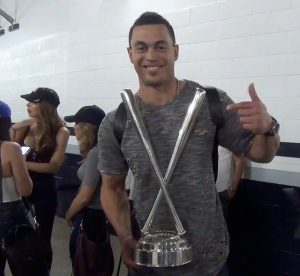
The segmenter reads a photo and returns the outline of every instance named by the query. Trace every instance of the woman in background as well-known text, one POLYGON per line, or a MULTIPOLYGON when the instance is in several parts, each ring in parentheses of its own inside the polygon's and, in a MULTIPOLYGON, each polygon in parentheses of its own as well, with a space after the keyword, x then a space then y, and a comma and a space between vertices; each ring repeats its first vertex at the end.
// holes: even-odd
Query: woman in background
MULTIPOLYGON (((0 178, 0 190, 0 239, 1 241, 7 234, 10 228, 15 225, 24 224, 30 225, 27 215, 27 211, 20 196, 24 196, 26 197, 30 195, 32 191, 32 182, 29 176, 21 150, 20 145, 14 142, 10 142, 9 131, 11 124, 11 112, 9 106, 0 100, 0 178)), ((6 259, 1 249, 0 251, 0 275, 4 276, 4 272, 6 259)), ((11 268, 12 272, 13 268, 11 268)))
MULTIPOLYGON (((30 150, 26 157, 26 165, 33 182, 33 191, 30 200, 35 208, 37 219, 40 225, 40 229, 47 240, 51 243, 51 238, 54 220, 57 204, 57 190, 54 175, 58 170, 64 161, 64 156, 69 136, 69 132, 64 123, 58 115, 57 108, 60 103, 59 97, 55 91, 49 88, 38 88, 30 94, 21 95, 21 97, 28 101, 27 109, 30 119, 17 123, 13 127, 13 136, 14 140, 22 145, 29 146, 30 150)), ((53 257, 49 257, 48 266, 50 270, 53 257)))
POLYGON ((97 168, 98 159, 97 142, 97 135, 100 124, 105 115, 104 111, 97 106, 93 105, 94 106, 83 106, 75 115, 64 117, 65 121, 70 122, 75 122, 75 134, 79 144, 80 153, 83 157, 83 161, 78 171, 78 177, 81 181, 81 185, 77 195, 71 204, 65 215, 66 219, 71 226, 73 223, 73 229, 71 234, 69 247, 71 260, 74 268, 74 260, 76 249, 76 242, 79 231, 81 220, 83 224, 83 228, 89 239, 95 242, 101 242, 106 240, 107 236, 107 225, 105 215, 100 203, 100 192, 101 180, 100 173, 97 168))

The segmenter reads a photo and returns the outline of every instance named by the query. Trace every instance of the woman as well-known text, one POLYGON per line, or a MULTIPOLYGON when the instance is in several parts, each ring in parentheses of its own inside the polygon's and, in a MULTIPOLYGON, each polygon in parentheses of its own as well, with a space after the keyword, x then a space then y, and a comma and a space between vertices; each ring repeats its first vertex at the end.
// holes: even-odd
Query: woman
MULTIPOLYGON (((32 191, 32 182, 26 167, 25 161, 22 155, 20 146, 16 143, 10 142, 9 133, 11 122, 10 115, 11 117, 11 112, 9 106, 0 100, 0 165, 1 163, 0 178, 1 189, 0 196, 0 237, 1 241, 7 234, 10 228, 15 225, 24 224, 30 225, 29 221, 27 217, 27 211, 20 196, 29 196, 32 191)), ((6 260, 5 256, 3 254, 2 250, 0 250, 0 275, 4 276, 4 272, 6 260)))
MULTIPOLYGON (((26 157, 26 165, 33 182, 33 191, 30 199, 35 208, 37 219, 40 225, 40 229, 50 244, 57 203, 57 191, 54 176, 64 161, 64 156, 69 136, 69 132, 64 123, 57 114, 57 107, 60 103, 58 95, 54 90, 47 88, 38 88, 30 94, 21 95, 21 97, 28 101, 27 109, 30 119, 18 123, 13 126, 13 134, 14 140, 22 145, 28 146, 31 148, 26 157)), ((52 258, 50 257, 48 261, 49 271, 51 267, 52 258)))
POLYGON ((70 226, 74 220, 74 226, 71 234, 69 247, 71 260, 74 268, 74 260, 76 248, 76 243, 80 224, 82 219, 83 228, 89 239, 95 242, 105 241, 107 236, 107 227, 105 215, 100 203, 100 186, 101 182, 100 173, 97 168, 98 159, 97 142, 97 133, 100 124, 105 115, 104 111, 97 106, 96 105, 83 107, 73 116, 67 116, 63 119, 68 122, 75 122, 75 131, 76 139, 78 140, 80 152, 83 158, 83 162, 78 170, 78 176, 81 181, 81 185, 78 193, 66 213, 65 217, 70 226))

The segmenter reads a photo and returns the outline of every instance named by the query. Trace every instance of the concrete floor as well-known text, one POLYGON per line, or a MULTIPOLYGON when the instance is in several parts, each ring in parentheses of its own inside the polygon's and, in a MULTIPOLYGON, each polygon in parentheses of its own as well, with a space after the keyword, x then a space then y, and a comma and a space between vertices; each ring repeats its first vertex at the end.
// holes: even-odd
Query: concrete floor
MULTIPOLYGON (((53 256, 53 260, 51 272, 51 276, 71 276, 72 274, 71 263, 69 259, 69 251, 68 247, 70 234, 71 233, 71 229, 67 224, 65 220, 61 218, 56 216, 54 226, 52 238, 53 256)), ((111 236, 111 242, 115 258, 115 267, 114 271, 113 276, 116 276, 117 269, 119 261, 120 253, 120 247, 118 239, 114 236, 111 236)), ((122 264, 120 271, 119 276, 123 276, 127 275, 127 271, 126 267, 122 264)), ((6 265, 5 276, 12 276, 9 269, 8 265, 6 265)))

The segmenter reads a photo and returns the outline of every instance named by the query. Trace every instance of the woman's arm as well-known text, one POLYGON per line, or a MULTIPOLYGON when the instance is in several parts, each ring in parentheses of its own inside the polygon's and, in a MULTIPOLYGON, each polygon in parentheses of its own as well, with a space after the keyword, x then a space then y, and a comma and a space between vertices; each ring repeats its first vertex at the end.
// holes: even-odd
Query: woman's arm
POLYGON ((22 144, 24 140, 26 133, 30 127, 35 121, 34 119, 27 119, 20 122, 16 123, 12 126, 10 130, 10 134, 11 140, 20 144, 22 144))
POLYGON ((59 169, 63 162, 66 148, 68 142, 69 136, 70 135, 68 129, 64 127, 63 127, 59 129, 59 130, 56 137, 56 141, 57 145, 53 155, 52 156, 49 163, 45 163, 27 162, 26 163, 28 170, 29 170, 41 173, 55 173, 59 169))
POLYGON ((4 143, 8 146, 4 148, 4 154, 10 158, 9 160, 11 165, 12 171, 12 173, 14 177, 17 189, 20 195, 25 197, 30 195, 32 191, 32 181, 27 170, 24 157, 22 155, 21 149, 19 145, 16 143, 12 142, 11 142, 4 143))
POLYGON ((73 217, 85 207, 89 204, 90 201, 95 190, 95 188, 91 186, 82 186, 79 192, 72 202, 70 206, 65 215, 65 217, 69 224, 73 217))

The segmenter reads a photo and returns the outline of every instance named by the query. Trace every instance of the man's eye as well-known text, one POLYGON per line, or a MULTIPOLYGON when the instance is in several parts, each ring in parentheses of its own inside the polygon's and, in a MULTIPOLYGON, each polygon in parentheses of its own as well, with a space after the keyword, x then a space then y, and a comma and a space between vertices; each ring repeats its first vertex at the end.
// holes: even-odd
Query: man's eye
POLYGON ((145 47, 143 46, 137 46, 139 47, 135 47, 135 50, 139 52, 144 51, 145 51, 145 47))
POLYGON ((167 46, 165 45, 160 45, 156 48, 160 51, 165 51, 167 48, 167 46))

